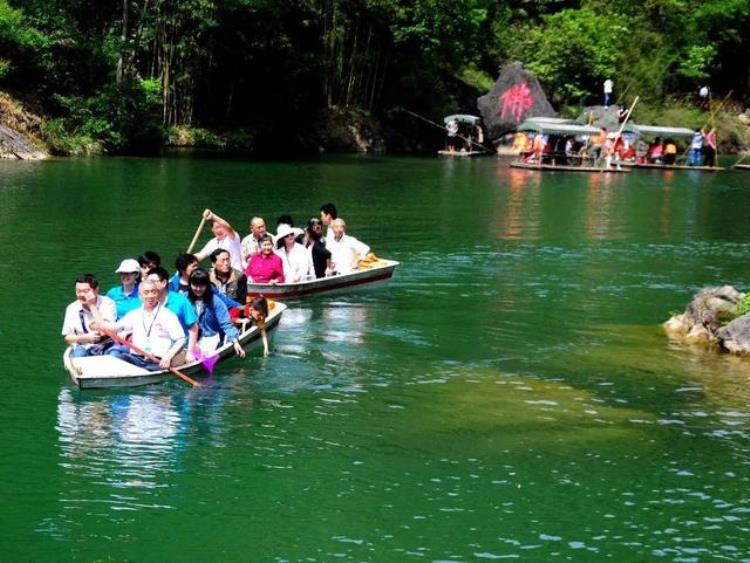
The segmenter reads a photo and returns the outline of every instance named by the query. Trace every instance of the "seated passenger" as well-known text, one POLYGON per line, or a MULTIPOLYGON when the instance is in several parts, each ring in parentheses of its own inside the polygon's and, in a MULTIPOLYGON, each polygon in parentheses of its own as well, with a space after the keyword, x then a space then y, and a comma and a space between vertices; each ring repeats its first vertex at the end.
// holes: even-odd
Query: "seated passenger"
POLYGON ((116 271, 120 276, 121 284, 112 288, 105 294, 116 303, 117 319, 121 318, 130 311, 140 307, 141 303, 138 291, 138 285, 141 279, 141 271, 139 263, 134 259, 124 259, 116 271))
POLYGON ((151 269, 146 279, 152 281, 159 292, 158 298, 160 306, 173 312, 177 317, 187 337, 191 331, 197 331, 197 316, 184 295, 180 293, 169 290, 168 284, 169 276, 167 271, 161 267, 151 269))
POLYGON ((220 248, 228 251, 231 259, 232 267, 241 270, 243 269, 241 239, 239 235, 228 222, 214 213, 210 209, 205 209, 203 215, 204 219, 213 221, 212 228, 212 232, 215 236, 195 255, 199 262, 209 257, 213 251, 220 248))
POLYGON ((370 250, 370 247, 351 236, 346 234, 346 224, 344 220, 340 218, 332 222, 333 236, 330 240, 326 240, 326 247, 331 253, 331 258, 333 265, 334 271, 340 274, 347 274, 358 268, 360 260, 364 259, 370 250))
POLYGON ((249 262, 245 273, 249 282, 254 283, 274 284, 285 283, 282 260, 273 251, 273 240, 271 236, 267 234, 260 239, 260 253, 252 256, 249 262))
POLYGON ((247 277, 240 271, 233 268, 232 269, 230 255, 225 249, 217 249, 210 256, 211 262, 213 267, 209 274, 210 281, 220 294, 236 302, 239 305, 229 305, 225 299, 223 299, 224 303, 229 307, 242 305, 246 302, 247 288, 247 277))
POLYGON ((247 305, 247 317, 251 319, 258 328, 261 335, 263 346, 263 356, 267 357, 269 353, 267 336, 266 331, 266 322, 269 312, 268 303, 266 298, 260 296, 254 298, 251 303, 247 305))
POLYGON ((676 144, 673 139, 667 139, 664 146, 664 150, 663 163, 670 165, 674 164, 676 159, 677 153, 677 148, 676 144))
POLYGON ((661 138, 657 137, 654 143, 649 147, 648 154, 648 158, 649 162, 654 163, 661 163, 664 153, 664 145, 661 138))
POLYGON ((186 295, 189 287, 188 282, 190 274, 198 267, 199 260, 194 254, 182 253, 177 256, 175 262, 175 266, 177 273, 172 276, 169 281, 169 289, 186 295))
POLYGON ((115 324, 115 331, 120 332, 132 333, 132 344, 159 359, 157 364, 124 345, 116 345, 109 349, 107 354, 150 371, 155 371, 184 363, 184 354, 181 353, 186 341, 185 334, 176 315, 159 302, 160 291, 152 280, 146 279, 141 282, 139 290, 143 306, 130 312, 115 324))
POLYGON ((102 335, 91 326, 100 323, 110 324, 115 322, 116 316, 116 305, 112 299, 99 295, 99 283, 92 274, 84 274, 75 279, 76 300, 67 306, 65 313, 62 331, 66 344, 72 346, 71 357, 79 357, 101 355, 105 352, 106 345, 102 341, 102 335))
POLYGON ((296 234, 292 228, 286 224, 282 224, 279 228, 276 236, 277 246, 276 254, 281 259, 286 283, 303 281, 314 277, 314 270, 311 253, 307 251, 303 245, 296 242, 296 234))
POLYGON ((190 334, 187 357, 188 361, 193 361, 197 355, 194 351, 197 346, 204 355, 210 355, 225 342, 232 342, 237 356, 245 357, 245 352, 239 342, 239 333, 232 323, 227 307, 213 292, 208 272, 198 267, 190 276, 187 296, 198 317, 199 331, 190 334))
POLYGON ((313 218, 309 220, 306 232, 306 242, 305 246, 310 253, 312 259, 315 277, 320 278, 331 276, 333 271, 331 260, 331 253, 326 247, 322 238, 322 223, 318 218, 313 218))
POLYGON ((148 250, 141 255, 136 258, 140 266, 141 272, 141 280, 145 279, 150 269, 162 266, 161 265, 161 259, 159 255, 155 252, 148 250))
MULTIPOLYGON (((304 234, 304 230, 300 228, 294 226, 294 222, 292 218, 289 214, 283 214, 278 217, 276 225, 277 234, 282 225, 287 226, 292 229, 295 235, 295 239, 297 243, 303 244, 304 234)), ((278 247, 278 239, 276 236, 274 240, 278 247)))
POLYGON ((250 227, 250 234, 242 239, 241 243, 242 257, 242 267, 236 269, 242 271, 246 268, 249 261, 252 256, 260 252, 260 244, 261 238, 267 234, 265 221, 261 218, 256 216, 251 219, 249 229, 250 227))

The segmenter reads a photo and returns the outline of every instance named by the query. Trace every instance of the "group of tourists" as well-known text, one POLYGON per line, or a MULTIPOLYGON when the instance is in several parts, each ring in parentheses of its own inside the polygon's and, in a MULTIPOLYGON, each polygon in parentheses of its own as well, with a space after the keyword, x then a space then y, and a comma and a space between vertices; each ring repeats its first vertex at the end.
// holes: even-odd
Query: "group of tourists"
POLYGON ((208 209, 203 212, 203 219, 212 222, 212 238, 198 253, 180 253, 175 260, 175 273, 170 276, 157 252, 147 251, 136 258, 124 259, 116 270, 121 282, 101 296, 98 279, 92 274, 81 275, 75 279, 76 300, 66 308, 62 333, 73 357, 107 354, 149 370, 166 369, 209 356, 225 343, 232 343, 237 354, 242 357, 246 354, 239 342, 240 329, 253 322, 260 330, 265 355, 269 354, 264 322, 269 312, 269 303, 263 296, 247 301, 247 282, 275 284, 295 282, 352 272, 371 251, 367 245, 346 234, 346 222, 338 217, 335 204, 327 203, 321 206, 320 217, 309 220, 306 230, 295 228, 289 215, 279 216, 275 237, 267 233, 265 220, 254 216, 250 223, 250 234, 242 239, 227 221, 208 209), (211 261, 210 271, 199 266, 205 258, 211 261), (323 236, 324 225, 328 232, 323 236))
MULTIPOLYGON (((687 150, 688 154, 687 162, 688 166, 716 166, 717 143, 715 127, 706 132, 702 129, 694 133, 687 150)), ((672 165, 676 163, 678 156, 678 147, 675 139, 658 137, 650 145, 639 151, 637 162, 672 165)))
POLYGON ((484 141, 484 132, 479 122, 474 123, 462 122, 455 118, 448 121, 445 126, 445 151, 450 153, 461 152, 471 152, 474 145, 483 145, 484 141))
POLYGON ((524 132, 517 132, 513 139, 512 152, 520 157, 523 162, 541 164, 545 162, 554 160, 555 164, 568 165, 582 164, 589 162, 596 166, 603 166, 608 168, 613 165, 618 166, 620 162, 634 159, 635 151, 632 145, 624 136, 609 132, 605 128, 601 128, 598 134, 579 138, 572 135, 547 135, 540 133, 531 135, 524 132))

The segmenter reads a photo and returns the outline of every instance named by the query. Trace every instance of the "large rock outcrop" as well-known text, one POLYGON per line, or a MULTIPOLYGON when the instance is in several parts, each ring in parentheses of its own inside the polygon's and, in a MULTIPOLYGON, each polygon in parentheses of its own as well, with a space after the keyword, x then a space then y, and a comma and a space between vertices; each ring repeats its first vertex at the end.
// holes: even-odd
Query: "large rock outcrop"
POLYGON ((746 346, 745 350, 750 353, 750 319, 747 314, 722 327, 723 322, 733 317, 738 306, 746 296, 731 286, 705 288, 696 294, 683 313, 672 317, 662 325, 665 331, 671 338, 690 344, 713 345, 717 344, 730 351, 739 351, 742 346, 746 346))
POLYGON ((496 140, 509 133, 514 132, 522 121, 531 117, 552 117, 556 115, 543 90, 537 78, 532 74, 524 70, 521 62, 515 62, 503 68, 491 91, 477 100, 478 107, 485 126, 485 137, 491 140, 496 140))
POLYGON ((0 92, 0 158, 35 160, 46 158, 48 154, 41 148, 43 144, 39 139, 41 132, 41 118, 27 111, 17 102, 7 94, 0 92))

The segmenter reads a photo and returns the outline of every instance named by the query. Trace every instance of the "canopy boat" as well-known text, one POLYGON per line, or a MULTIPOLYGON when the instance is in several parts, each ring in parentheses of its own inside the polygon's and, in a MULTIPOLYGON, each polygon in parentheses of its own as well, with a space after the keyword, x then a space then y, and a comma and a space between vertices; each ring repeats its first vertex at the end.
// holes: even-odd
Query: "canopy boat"
POLYGON ((306 296, 315 294, 330 293, 362 288, 371 288, 386 284, 393 276, 395 268, 400 264, 396 261, 381 259, 377 259, 373 261, 361 263, 359 269, 347 274, 340 274, 329 277, 314 279, 291 283, 277 284, 261 284, 248 282, 247 294, 249 298, 260 295, 276 299, 306 296))
MULTIPOLYGON (((149 371, 114 357, 105 355, 74 358, 70 356, 71 349, 69 346, 64 352, 63 361, 73 383, 81 389, 132 387, 162 382, 175 376, 169 370, 149 371)), ((254 324, 247 322, 240 332, 239 342, 244 349, 249 350, 261 345, 262 341, 260 330, 254 324)), ((286 305, 269 300, 269 315, 266 321, 266 332, 269 339, 275 331, 286 305)), ((232 343, 228 343, 216 350, 220 362, 236 354, 232 343)), ((202 369, 200 360, 178 367, 181 372, 187 374, 198 372, 202 369)))
MULTIPOLYGON (((688 128, 647 125, 642 124, 628 123, 623 129, 623 136, 625 136, 634 142, 645 137, 654 139, 658 137, 664 139, 684 139, 688 145, 697 131, 688 128)), ((622 162, 623 166, 638 168, 649 169, 688 170, 708 171, 715 172, 723 169, 722 167, 700 166, 691 166, 684 164, 670 164, 650 162, 622 162)))
MULTIPOLYGON (((525 120, 518 128, 518 132, 536 135, 546 135, 553 139, 553 147, 566 139, 571 137, 575 139, 587 139, 599 135, 601 131, 595 127, 579 124, 572 120, 561 118, 538 117, 525 120)), ((603 166, 587 165, 585 157, 577 155, 566 155, 564 151, 543 152, 542 162, 531 162, 521 159, 510 163, 510 167, 531 170, 552 170, 568 172, 607 173, 627 173, 631 170, 603 166)))
MULTIPOLYGON (((480 117, 467 114, 453 114, 443 118, 443 121, 446 126, 452 121, 464 126, 464 129, 468 129, 468 134, 462 134, 460 128, 455 138, 462 139, 471 139, 473 142, 472 135, 472 131, 481 121, 480 117)), ((471 143, 467 143, 468 147, 457 150, 438 150, 438 155, 443 156, 466 158, 469 157, 484 156, 490 153, 486 151, 474 150, 474 145, 471 143)))

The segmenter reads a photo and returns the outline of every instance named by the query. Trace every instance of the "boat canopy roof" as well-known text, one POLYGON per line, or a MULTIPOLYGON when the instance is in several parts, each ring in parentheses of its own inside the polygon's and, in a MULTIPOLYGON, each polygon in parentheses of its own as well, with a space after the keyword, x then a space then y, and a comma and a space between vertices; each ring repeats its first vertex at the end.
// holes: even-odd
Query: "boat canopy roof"
POLYGON ((659 126, 628 123, 623 129, 623 133, 631 133, 637 136, 660 137, 676 137, 691 138, 695 133, 695 131, 688 128, 659 126))
POLYGON ((532 132, 551 135, 567 135, 571 136, 584 135, 590 136, 599 134, 600 129, 591 126, 578 124, 571 120, 566 120, 559 118, 531 118, 526 120, 518 126, 518 131, 527 132, 532 132))
POLYGON ((475 116, 466 114, 452 114, 454 115, 445 116, 443 120, 445 124, 449 123, 450 121, 455 120, 461 123, 466 123, 474 125, 480 121, 480 117, 475 116))

